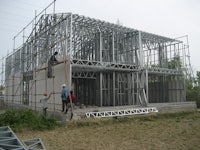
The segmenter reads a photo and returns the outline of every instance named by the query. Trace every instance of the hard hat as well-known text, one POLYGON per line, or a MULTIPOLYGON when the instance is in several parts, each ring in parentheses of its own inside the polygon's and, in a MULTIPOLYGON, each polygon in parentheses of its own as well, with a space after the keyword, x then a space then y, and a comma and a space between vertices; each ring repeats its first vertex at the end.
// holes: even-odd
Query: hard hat
POLYGON ((62 84, 62 87, 66 87, 66 84, 62 84))

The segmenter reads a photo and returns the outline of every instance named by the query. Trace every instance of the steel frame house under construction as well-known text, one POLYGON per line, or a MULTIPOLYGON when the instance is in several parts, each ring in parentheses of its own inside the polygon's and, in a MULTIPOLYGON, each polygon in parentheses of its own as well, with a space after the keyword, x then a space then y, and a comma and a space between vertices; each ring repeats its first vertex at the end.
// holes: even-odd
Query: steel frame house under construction
POLYGON ((21 31, 22 37, 22 42, 20 46, 14 49, 13 53, 6 57, 5 70, 5 102, 9 104, 16 104, 28 106, 36 110, 40 109, 40 105, 39 101, 44 91, 50 92, 54 93, 49 102, 49 109, 55 110, 61 110, 61 102, 60 93, 62 84, 66 83, 69 88, 73 90, 77 97, 77 102, 81 105, 87 107, 125 106, 134 105, 147 106, 151 103, 180 102, 186 102, 186 97, 184 83, 184 77, 189 77, 191 74, 188 53, 188 45, 181 40, 169 38, 153 34, 111 23, 71 13, 57 13, 47 14, 44 9, 43 13, 35 17, 31 24, 21 31), (47 78, 47 64, 50 57, 56 50, 59 54, 58 59, 59 63, 53 66, 53 78, 47 78), (29 35, 25 35, 26 29, 31 31, 29 35), (31 25, 31 29, 27 29, 31 25))

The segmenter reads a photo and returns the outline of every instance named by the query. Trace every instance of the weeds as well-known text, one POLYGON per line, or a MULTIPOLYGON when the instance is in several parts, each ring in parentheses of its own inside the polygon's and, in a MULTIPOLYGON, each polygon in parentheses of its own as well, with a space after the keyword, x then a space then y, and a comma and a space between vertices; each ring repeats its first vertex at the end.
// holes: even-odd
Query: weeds
POLYGON ((38 130, 48 129, 53 128, 56 124, 56 119, 46 118, 43 116, 35 114, 32 110, 21 110, 13 109, 11 110, 6 110, 5 113, 1 114, 0 117, 0 126, 8 126, 12 127, 13 130, 27 129, 38 130))
MULTIPOLYGON (((175 113, 157 114, 142 115, 134 116, 115 117, 111 118, 94 119, 89 119, 85 120, 85 119, 81 120, 77 120, 72 122, 67 123, 67 126, 72 128, 77 127, 85 127, 87 126, 94 127, 113 124, 114 123, 121 123, 142 122, 154 122, 152 121, 167 119, 174 118, 176 122, 179 122, 187 120, 188 116, 190 116, 190 120, 195 120, 200 119, 198 114, 196 113, 200 113, 200 112, 179 112, 175 113), (190 114, 194 114, 192 116, 192 118, 190 114)), ((14 110, 6 110, 5 113, 1 114, 0 117, 0 126, 9 126, 13 128, 14 130, 27 129, 38 130, 49 129, 54 128, 57 124, 55 119, 47 118, 43 116, 35 114, 32 110, 18 110, 12 109, 14 110)))

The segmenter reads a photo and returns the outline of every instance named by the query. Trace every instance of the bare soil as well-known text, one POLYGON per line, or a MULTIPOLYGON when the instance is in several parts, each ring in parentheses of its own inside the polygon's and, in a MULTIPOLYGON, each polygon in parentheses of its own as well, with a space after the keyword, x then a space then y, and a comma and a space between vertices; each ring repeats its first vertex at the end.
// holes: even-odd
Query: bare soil
POLYGON ((71 121, 57 127, 55 129, 42 131, 29 131, 25 130, 20 132, 15 132, 20 140, 36 138, 40 138, 44 144, 47 150, 139 150, 137 149, 144 150, 196 150, 200 149, 200 114, 199 111, 175 114, 154 114, 138 116, 134 116, 121 118, 111 118, 93 119, 95 118, 71 121))

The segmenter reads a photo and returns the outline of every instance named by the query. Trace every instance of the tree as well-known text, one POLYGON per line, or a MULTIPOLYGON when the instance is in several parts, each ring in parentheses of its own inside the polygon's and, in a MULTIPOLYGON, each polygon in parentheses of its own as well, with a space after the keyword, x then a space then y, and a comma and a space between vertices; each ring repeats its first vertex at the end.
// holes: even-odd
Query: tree
POLYGON ((0 85, 0 91, 4 90, 6 88, 2 85, 0 85))
POLYGON ((200 85, 200 71, 197 71, 197 75, 196 84, 198 84, 199 87, 200 85))
POLYGON ((170 69, 174 69, 181 68, 182 67, 182 63, 180 57, 181 56, 176 55, 178 56, 175 56, 172 60, 168 62, 168 68, 170 69))
POLYGON ((196 101, 198 109, 200 106, 200 71, 197 71, 196 77, 197 75, 197 77, 195 81, 195 86, 193 86, 191 82, 188 80, 186 80, 186 95, 187 101, 196 101))

